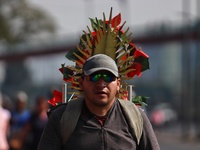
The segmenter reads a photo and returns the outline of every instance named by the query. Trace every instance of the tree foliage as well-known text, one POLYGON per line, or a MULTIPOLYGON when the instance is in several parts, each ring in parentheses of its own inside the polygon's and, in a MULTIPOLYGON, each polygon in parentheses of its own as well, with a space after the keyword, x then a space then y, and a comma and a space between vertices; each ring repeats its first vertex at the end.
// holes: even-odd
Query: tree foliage
MULTIPOLYGON (((5 51, 7 54, 12 53, 17 50, 13 47, 18 44, 22 44, 26 43, 35 39, 39 39, 39 38, 49 34, 55 33, 56 29, 56 25, 54 23, 53 19, 40 8, 28 3, 26 0, 0 0, 0 51, 2 51, 1 47, 3 46, 6 47, 5 51)), ((17 62, 13 61, 6 62, 6 66, 5 71, 6 73, 4 83, 3 81, 1 89, 5 94, 11 95, 17 90, 22 90, 27 91, 30 87, 32 82, 30 76, 29 72, 24 63, 24 59, 17 62)))
POLYGON ((27 41, 32 37, 38 36, 45 33, 53 33, 55 30, 55 25, 53 19, 42 10, 37 7, 33 5, 31 5, 25 0, 1 0, 0 3, 0 40, 10 44, 15 44, 27 41))

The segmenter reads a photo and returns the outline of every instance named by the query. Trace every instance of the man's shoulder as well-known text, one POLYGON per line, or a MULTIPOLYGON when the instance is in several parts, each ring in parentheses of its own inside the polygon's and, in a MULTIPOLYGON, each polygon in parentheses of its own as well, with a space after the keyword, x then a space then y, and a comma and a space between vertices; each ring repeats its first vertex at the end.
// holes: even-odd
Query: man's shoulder
POLYGON ((79 110, 80 106, 81 108, 83 103, 83 98, 77 98, 79 99, 70 100, 69 102, 60 104, 56 106, 49 109, 47 113, 49 117, 51 114, 60 115, 62 115, 64 112, 65 110, 67 114, 67 112, 72 112, 77 111, 77 107, 79 110))
POLYGON ((138 110, 139 109, 133 102, 121 99, 117 99, 118 103, 122 106, 124 107, 124 106, 136 109, 138 110))
POLYGON ((64 111, 67 105, 67 103, 62 103, 64 104, 60 104, 49 109, 47 112, 48 117, 51 117, 49 116, 53 114, 56 115, 62 115, 62 114, 64 111))

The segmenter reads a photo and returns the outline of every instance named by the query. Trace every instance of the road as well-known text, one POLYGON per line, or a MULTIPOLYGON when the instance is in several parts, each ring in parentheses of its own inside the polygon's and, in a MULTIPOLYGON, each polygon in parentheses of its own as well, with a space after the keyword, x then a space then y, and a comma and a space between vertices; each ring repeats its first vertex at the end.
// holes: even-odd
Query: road
POLYGON ((177 126, 176 128, 158 131, 155 130, 156 135, 159 143, 160 145, 161 150, 200 150, 200 139, 193 138, 183 139, 183 138, 180 133, 180 128, 177 126))
POLYGON ((179 137, 175 137, 168 135, 157 133, 157 135, 156 133, 160 146, 161 150, 200 150, 200 141, 195 140, 191 141, 193 140, 183 140, 179 137))

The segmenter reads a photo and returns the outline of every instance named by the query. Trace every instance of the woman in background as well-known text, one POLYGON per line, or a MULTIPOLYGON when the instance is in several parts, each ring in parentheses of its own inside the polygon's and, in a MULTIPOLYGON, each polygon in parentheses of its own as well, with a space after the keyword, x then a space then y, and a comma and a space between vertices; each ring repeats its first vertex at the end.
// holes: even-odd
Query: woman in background
POLYGON ((3 97, 1 93, 0 94, 0 120, 1 118, 0 127, 0 150, 9 150, 9 146, 7 137, 8 137, 9 130, 10 124, 9 126, 10 122, 11 115, 10 112, 6 109, 5 109, 2 107, 3 103, 3 97))

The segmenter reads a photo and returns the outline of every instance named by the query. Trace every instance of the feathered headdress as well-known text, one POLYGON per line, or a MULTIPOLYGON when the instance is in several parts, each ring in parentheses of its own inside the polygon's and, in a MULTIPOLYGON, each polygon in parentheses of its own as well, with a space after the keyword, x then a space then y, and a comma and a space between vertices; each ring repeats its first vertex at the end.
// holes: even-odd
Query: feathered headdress
MULTIPOLYGON (((62 64, 62 67, 59 69, 63 75, 63 80, 70 84, 70 88, 74 91, 75 95, 81 94, 78 79, 81 77, 83 64, 88 58, 96 54, 105 54, 111 57, 116 63, 118 67, 119 72, 119 76, 121 80, 121 87, 118 96, 120 98, 127 98, 127 89, 128 85, 126 84, 126 80, 132 79, 135 75, 140 76, 142 72, 149 68, 149 63, 148 58, 150 57, 141 50, 137 48, 131 41, 130 36, 131 38, 131 34, 128 27, 125 31, 123 29, 125 22, 120 26, 121 20, 121 15, 120 13, 112 19, 112 7, 111 9, 109 19, 110 20, 106 20, 105 14, 103 12, 103 20, 98 18, 92 19, 90 18, 92 30, 87 26, 87 32, 83 31, 84 34, 80 37, 80 42, 75 50, 70 51, 66 54, 66 58, 74 62, 75 62, 75 66, 65 66, 65 64, 62 64)), ((57 91, 55 91, 54 95, 57 96, 57 100, 53 99, 49 102, 54 104, 59 101, 59 98, 62 94, 57 91)))

